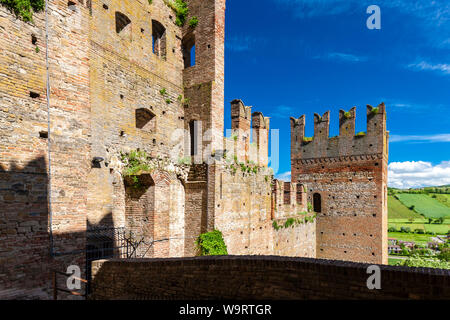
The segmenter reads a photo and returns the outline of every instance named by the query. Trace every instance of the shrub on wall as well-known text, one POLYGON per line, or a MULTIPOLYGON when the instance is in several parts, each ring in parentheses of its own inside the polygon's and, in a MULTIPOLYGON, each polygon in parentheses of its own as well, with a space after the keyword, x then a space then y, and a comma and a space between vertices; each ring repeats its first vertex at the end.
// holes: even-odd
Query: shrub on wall
POLYGON ((201 234, 196 241, 197 247, 199 251, 199 255, 205 256, 228 255, 226 244, 225 244, 222 233, 218 230, 214 230, 214 231, 201 234))
POLYGON ((0 0, 0 4, 6 7, 11 11, 17 16, 20 17, 25 21, 32 21, 32 11, 37 12, 43 10, 45 4, 44 0, 0 0))
POLYGON ((189 11, 187 3, 183 0, 164 0, 167 6, 168 6, 174 11, 176 15, 176 19, 175 24, 180 27, 184 25, 187 16, 189 11))

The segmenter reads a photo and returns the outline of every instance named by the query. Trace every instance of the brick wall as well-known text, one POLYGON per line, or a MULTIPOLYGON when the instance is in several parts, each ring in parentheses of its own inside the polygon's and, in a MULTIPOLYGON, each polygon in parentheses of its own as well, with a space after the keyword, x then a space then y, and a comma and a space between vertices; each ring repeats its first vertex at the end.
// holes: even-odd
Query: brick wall
POLYGON ((175 259, 127 260, 93 261, 93 270, 94 274, 92 299, 129 299, 150 300, 173 299, 199 300, 208 299, 319 299, 450 299, 450 270, 381 266, 381 290, 368 290, 367 285, 367 264, 303 258, 239 256, 225 256, 223 257, 206 257, 175 259))
POLYGON ((346 113, 342 110, 339 117, 340 125, 340 136, 329 138, 330 113, 326 113, 322 116, 314 115, 314 136, 310 142, 305 137, 305 116, 298 119, 291 118, 291 162, 292 182, 306 184, 308 200, 313 206, 316 202, 317 220, 317 258, 338 259, 362 262, 387 263, 387 174, 388 152, 387 148, 388 134, 386 130, 386 111, 383 103, 374 111, 373 107, 367 106, 367 133, 355 136, 355 107, 346 113))
POLYGON ((33 23, 25 23, 0 6, 0 42, 3 48, 0 60, 0 140, 0 160, 1 188, 0 200, 7 209, 0 214, 0 258, 1 262, 0 281, 0 298, 47 298, 51 282, 50 269, 56 267, 62 270, 70 264, 84 265, 84 255, 74 255, 50 257, 49 228, 53 230, 54 252, 61 253, 85 249, 85 239, 81 231, 86 229, 86 194, 90 147, 88 139, 90 125, 89 76, 88 58, 89 10, 81 3, 77 3, 77 11, 70 10, 65 1, 54 0, 49 2, 49 9, 53 12, 49 17, 49 48, 51 134, 48 139, 46 93, 46 78, 44 13, 34 13, 33 23), (52 208, 53 217, 51 227, 47 199, 50 192, 47 184, 51 181, 52 208), (51 143, 52 167, 49 171, 47 156, 49 139, 51 143))

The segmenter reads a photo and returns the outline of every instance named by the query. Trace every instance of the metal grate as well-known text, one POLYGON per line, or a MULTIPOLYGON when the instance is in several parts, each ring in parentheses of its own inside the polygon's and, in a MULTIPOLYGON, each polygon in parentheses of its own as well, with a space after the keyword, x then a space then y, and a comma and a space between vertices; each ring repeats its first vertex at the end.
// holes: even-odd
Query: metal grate
POLYGON ((91 263, 96 260, 116 258, 123 259, 135 257, 137 245, 133 243, 131 233, 124 228, 91 228, 86 231, 86 277, 88 281, 87 288, 86 287, 87 293, 90 293, 90 283, 92 274, 91 263))

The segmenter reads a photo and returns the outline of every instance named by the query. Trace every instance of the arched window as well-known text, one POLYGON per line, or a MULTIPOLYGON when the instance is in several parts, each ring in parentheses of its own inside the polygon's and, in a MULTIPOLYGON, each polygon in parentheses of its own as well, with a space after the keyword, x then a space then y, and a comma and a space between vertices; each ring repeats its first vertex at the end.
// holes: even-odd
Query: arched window
POLYGON ((314 193, 313 198, 313 206, 314 212, 318 213, 322 212, 322 204, 321 195, 318 193, 314 193))
POLYGON ((193 34, 189 34, 184 37, 182 42, 182 46, 184 65, 185 69, 195 65, 196 63, 195 41, 195 37, 193 34))
POLYGON ((116 13, 115 11, 116 31, 118 34, 122 32, 125 28, 131 24, 131 20, 125 15, 122 13, 117 11, 116 13))
POLYGON ((155 20, 152 20, 152 37, 153 53, 159 57, 161 59, 165 60, 166 58, 166 30, 164 26, 159 22, 155 20))

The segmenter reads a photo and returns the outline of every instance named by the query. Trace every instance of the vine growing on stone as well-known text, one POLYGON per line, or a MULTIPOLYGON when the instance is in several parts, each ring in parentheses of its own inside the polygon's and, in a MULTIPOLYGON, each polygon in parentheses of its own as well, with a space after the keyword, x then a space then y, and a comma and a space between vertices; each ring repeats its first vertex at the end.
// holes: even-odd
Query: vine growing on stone
POLYGON ((175 24, 180 27, 184 25, 189 11, 187 3, 183 0, 164 0, 165 4, 171 8, 175 13, 176 15, 176 19, 175 24))
POLYGON ((6 7, 18 17, 22 18, 25 22, 32 21, 33 11, 38 12, 44 9, 45 1, 43 0, 0 0, 0 4, 6 7))

